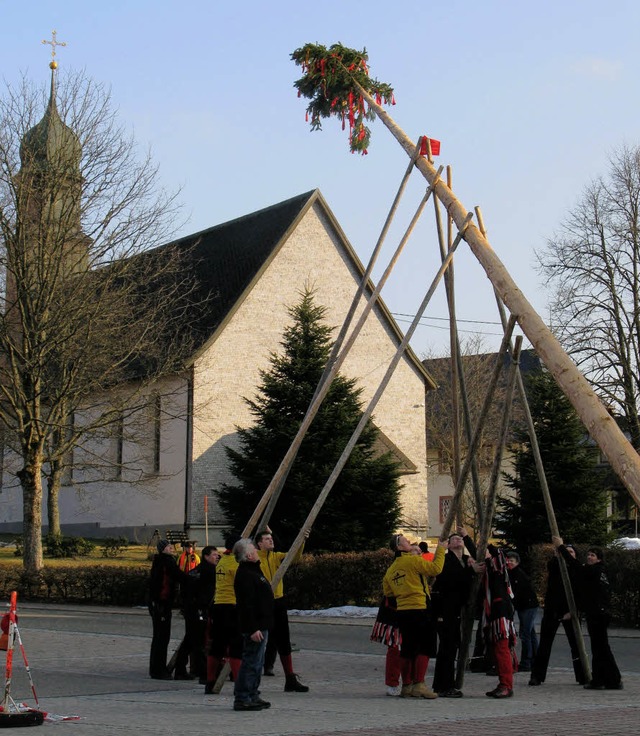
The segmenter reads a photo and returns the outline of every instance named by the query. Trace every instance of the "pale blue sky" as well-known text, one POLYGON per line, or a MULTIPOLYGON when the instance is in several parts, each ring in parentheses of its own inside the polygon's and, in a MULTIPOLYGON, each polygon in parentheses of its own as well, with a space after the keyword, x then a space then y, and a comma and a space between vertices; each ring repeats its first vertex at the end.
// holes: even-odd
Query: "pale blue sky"
MULTIPOLYGON (((637 1, 547 0, 536 3, 459 0, 446 2, 401 1, 256 2, 113 0, 109 3, 0 0, 1 26, 0 65, 4 79, 14 80, 21 71, 44 83, 48 76, 49 48, 39 43, 55 29, 68 46, 59 50, 60 67, 83 69, 97 80, 109 84, 123 121, 132 126, 139 143, 152 149, 168 188, 180 187, 190 221, 180 234, 196 231, 315 188, 321 190, 362 260, 366 262, 408 161, 405 154, 381 123, 374 123, 369 156, 351 155, 338 123, 328 120, 322 133, 310 133, 304 119, 305 101, 297 99, 292 83, 300 74, 288 55, 308 41, 368 48, 372 75, 395 86, 397 103, 389 112, 412 139, 426 133, 442 141, 442 156, 435 161, 453 166, 454 192, 468 209, 481 205, 492 245, 535 308, 548 320, 547 297, 533 268, 534 249, 542 247, 590 179, 606 171, 608 154, 618 146, 640 144, 640 5, 637 1)), ((425 293, 439 260, 431 211, 407 250, 382 295, 394 314, 413 314, 425 293)), ((459 318, 493 323, 498 318, 487 280, 464 243, 456 256, 459 318)), ((419 354, 430 348, 440 351, 447 343, 444 321, 428 320, 431 326, 418 329, 412 345, 419 354)), ((405 223, 422 193, 424 185, 417 171, 402 208, 405 223)), ((440 296, 426 312, 431 318, 447 316, 440 296)), ((460 323, 463 328, 497 334, 497 326, 460 323)), ((487 349, 497 346, 498 337, 488 337, 487 349)))

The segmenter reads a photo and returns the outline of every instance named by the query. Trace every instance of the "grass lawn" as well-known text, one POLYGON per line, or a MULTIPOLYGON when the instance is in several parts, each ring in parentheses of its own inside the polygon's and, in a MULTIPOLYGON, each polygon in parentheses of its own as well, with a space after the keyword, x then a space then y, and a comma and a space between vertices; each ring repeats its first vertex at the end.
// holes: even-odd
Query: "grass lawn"
MULTIPOLYGON (((50 567, 62 566, 67 567, 71 566, 104 565, 118 567, 136 567, 150 565, 150 557, 155 551, 155 547, 149 548, 147 546, 131 545, 114 557, 105 557, 102 552, 102 539, 92 539, 96 546, 90 555, 73 558, 56 558, 44 557, 45 566, 50 567)), ((0 542, 9 545, 0 547, 0 566, 22 566, 22 559, 15 556, 15 546, 13 542, 16 535, 0 535, 0 542)))

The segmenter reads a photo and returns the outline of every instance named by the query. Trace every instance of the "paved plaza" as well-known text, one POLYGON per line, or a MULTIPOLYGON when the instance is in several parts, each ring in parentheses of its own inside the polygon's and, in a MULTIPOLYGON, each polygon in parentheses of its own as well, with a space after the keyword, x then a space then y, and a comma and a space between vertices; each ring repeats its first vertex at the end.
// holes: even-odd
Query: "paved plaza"
MULTIPOLYGON (((322 648, 322 628, 314 618, 318 644, 303 634, 310 625, 300 618, 294 625, 294 637, 305 642, 294 655, 295 666, 312 689, 308 694, 283 693, 284 676, 263 678, 262 697, 272 702, 271 709, 253 713, 237 713, 232 710, 232 683, 227 684, 220 695, 204 696, 202 686, 190 681, 157 681, 147 678, 150 631, 149 615, 143 610, 86 608, 19 604, 20 629, 42 709, 57 715, 78 715, 80 720, 45 724, 39 728, 66 731, 75 736, 109 736, 134 733, 138 736, 153 736, 168 732, 183 736, 215 736, 219 734, 341 736, 406 736, 463 732, 471 736, 508 733, 512 736, 566 734, 609 736, 636 732, 640 711, 640 667, 623 668, 624 691, 587 691, 574 683, 568 667, 551 667, 546 684, 540 687, 527 687, 528 674, 516 674, 515 697, 500 701, 484 696, 496 680, 481 674, 467 674, 463 699, 416 700, 385 696, 383 683, 384 647, 367 644, 370 622, 327 621, 324 626, 344 626, 346 639, 361 642, 361 652, 322 648)), ((18 649, 12 691, 15 700, 34 701, 18 649)), ((635 632, 614 632, 614 650, 619 651, 640 645, 635 632)), ((175 623, 176 634, 182 630, 179 615, 175 623)))

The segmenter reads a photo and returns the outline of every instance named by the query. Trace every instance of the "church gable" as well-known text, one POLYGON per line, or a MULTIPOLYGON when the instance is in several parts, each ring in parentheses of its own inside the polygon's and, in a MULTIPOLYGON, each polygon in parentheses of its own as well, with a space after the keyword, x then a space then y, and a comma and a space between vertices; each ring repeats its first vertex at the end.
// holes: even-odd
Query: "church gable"
MULTIPOLYGON (((243 398, 254 398, 260 379, 260 370, 268 369, 270 353, 278 351, 283 332, 290 320, 288 308, 298 302, 305 287, 314 288, 316 301, 327 308, 327 323, 336 327, 335 336, 343 321, 361 277, 362 267, 346 244, 323 200, 318 196, 310 202, 287 236, 225 319, 224 325, 200 352, 194 364, 194 419, 191 524, 203 524, 204 496, 212 496, 221 483, 234 481, 228 470, 225 446, 238 447, 236 427, 249 426, 253 420, 243 398)), ((426 500, 424 412, 411 407, 424 405, 425 375, 410 357, 401 362, 375 413, 375 422, 406 459, 413 475, 404 477, 403 505, 411 510, 410 517, 426 525, 426 500)), ((371 398, 400 340, 382 308, 375 308, 347 360, 343 372, 359 380, 365 403, 371 398)), ((213 523, 220 521, 220 513, 213 511, 213 523)))

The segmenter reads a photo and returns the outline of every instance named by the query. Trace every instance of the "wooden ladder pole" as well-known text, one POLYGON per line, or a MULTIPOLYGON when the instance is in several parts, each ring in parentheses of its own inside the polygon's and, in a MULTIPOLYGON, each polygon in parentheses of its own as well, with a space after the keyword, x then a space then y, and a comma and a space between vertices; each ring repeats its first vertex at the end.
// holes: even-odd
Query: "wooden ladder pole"
MULTIPOLYGON (((458 390, 462 405, 464 429, 468 447, 470 445, 473 433, 472 423, 464 369, 457 329, 457 320, 455 310, 455 299, 453 279, 449 288, 452 293, 450 297, 447 289, 447 299, 449 308, 450 328, 452 412, 454 419, 454 471, 453 475, 454 487, 457 487, 460 471, 459 415, 458 390)), ((480 525, 483 517, 483 503, 480 478, 474 454, 471 463, 471 475, 477 519, 480 525)), ((440 246, 441 258, 445 257, 446 252, 439 204, 434 197, 437 236, 440 246)), ((445 274, 445 287, 447 287, 447 274, 445 274)), ((450 178, 450 166, 447 170, 450 178)), ((449 234, 448 240, 450 248, 449 234)))
POLYGON ((452 261, 455 250, 463 236, 464 230, 474 214, 469 213, 447 257, 440 267, 416 314, 403 339, 397 349, 377 389, 364 412, 327 481, 321 491, 304 524, 275 574, 272 583, 274 587, 280 582, 289 566, 296 557, 322 507, 354 448, 356 443, 367 424, 378 402, 390 380, 399 362, 403 356, 411 338, 419 324, 423 314, 446 270, 452 261))

